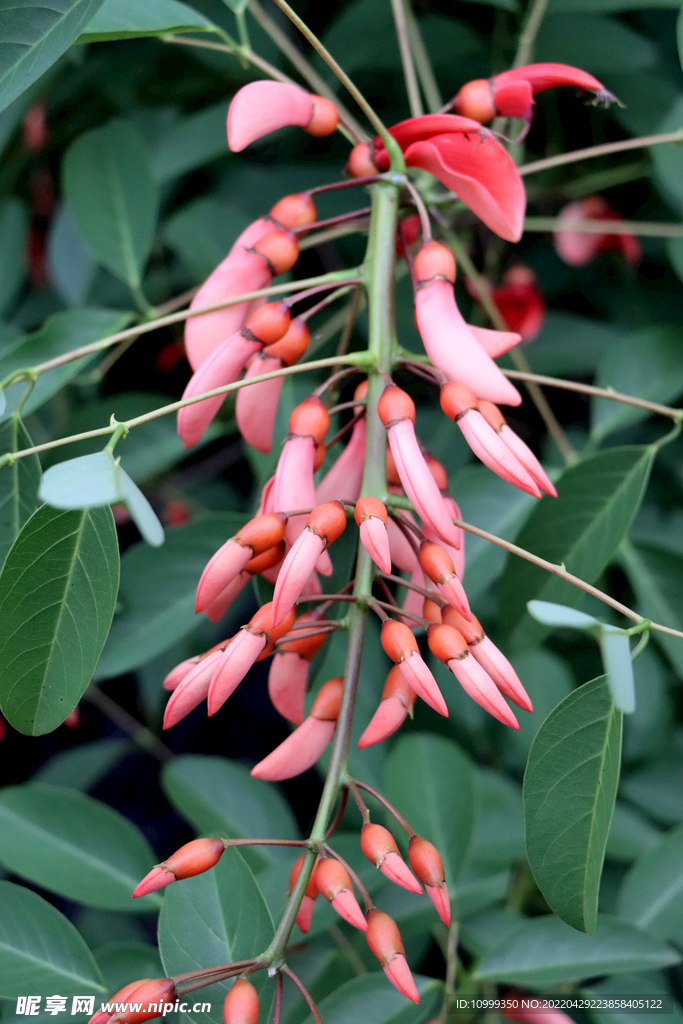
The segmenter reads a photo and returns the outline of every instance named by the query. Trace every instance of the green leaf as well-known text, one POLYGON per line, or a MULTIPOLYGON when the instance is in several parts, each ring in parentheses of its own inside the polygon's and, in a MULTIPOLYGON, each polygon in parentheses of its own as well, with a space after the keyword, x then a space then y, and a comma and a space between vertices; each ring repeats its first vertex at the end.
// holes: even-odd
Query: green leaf
POLYGON ((475 974, 480 979, 546 989, 563 983, 610 973, 628 973, 665 967, 680 961, 679 954, 647 933, 624 921, 601 915, 594 935, 590 936, 575 930, 556 917, 549 915, 521 921, 508 931, 497 946, 486 954, 478 964, 475 974))
POLYGON ((654 42, 615 19, 597 15, 594 8, 590 16, 583 14, 557 14, 544 20, 539 31, 534 50, 535 59, 539 61, 554 61, 579 67, 595 75, 619 74, 628 66, 633 73, 655 67, 658 59, 657 47, 654 42))
POLYGON ((244 12, 248 6, 250 0, 224 0, 224 3, 236 14, 240 14, 244 12))
POLYGON ((80 235, 65 204, 60 203, 50 224, 47 237, 47 254, 49 278, 58 295, 67 306, 80 306, 85 305, 98 268, 93 256, 80 235))
POLYGON ((635 685, 629 638, 623 630, 603 623, 600 630, 599 639, 604 668, 612 697, 616 708, 626 714, 632 714, 635 709, 635 685))
MULTIPOLYGON (((163 224, 162 233, 165 244, 178 253, 196 281, 200 281, 211 273, 224 258, 237 237, 250 221, 249 215, 235 203, 231 203, 208 196, 202 196, 187 203, 169 217, 163 224)), ((168 143, 163 140, 158 149, 163 150, 167 144, 170 148, 176 135, 171 131, 168 143)), ((162 173, 160 162, 156 157, 157 175, 162 173)), ((173 158, 181 168, 182 155, 173 158)), ((187 162, 193 154, 185 152, 184 157, 187 162)))
POLYGON ((134 289, 139 288, 143 269, 152 246, 159 200, 148 151, 141 135, 133 125, 122 120, 114 120, 101 127, 83 133, 68 149, 64 159, 63 183, 67 205, 76 225, 98 261, 134 289))
MULTIPOLYGON (((591 457, 567 469, 558 482, 559 499, 544 499, 537 505, 514 543, 555 564, 564 564, 567 571, 592 584, 611 560, 633 519, 641 501, 653 458, 652 448, 632 446, 614 449, 591 457)), ((511 636, 517 647, 533 647, 548 631, 546 627, 534 622, 526 612, 526 601, 535 598, 576 608, 583 599, 583 591, 527 561, 510 555, 500 582, 499 603, 501 627, 511 636)))
POLYGON ((57 727, 75 707, 90 681, 107 635, 115 607, 119 573, 118 545, 111 509, 60 512, 42 505, 27 522, 8 555, 0 579, 0 695, 5 716, 16 729, 29 735, 40 735, 57 727))
POLYGON ((66 51, 101 5, 102 0, 50 0, 49 6, 42 0, 24 0, 19 4, 14 0, 0 0, 0 110, 5 108, 34 82, 66 51))
POLYGON ((521 786, 505 776, 489 769, 479 769, 476 778, 477 802, 476 825, 469 854, 469 863, 480 867, 485 864, 491 870, 504 868, 524 857, 524 831, 521 786))
POLYGON ((595 370, 599 359, 625 336, 625 332, 615 325, 591 318, 570 313, 548 310, 542 329, 533 346, 533 352, 530 356, 534 372, 557 376, 579 374, 595 370))
MULTIPOLYGON (((668 404, 678 396, 683 388, 683 334, 674 327, 653 327, 629 336, 610 349, 600 362, 596 382, 597 386, 658 403, 668 404)), ((593 400, 592 408, 591 429, 594 439, 600 440, 615 430, 642 419, 649 415, 646 410, 618 402, 598 398, 593 400)))
POLYGON ((663 836, 656 846, 646 852, 630 870, 623 881, 618 903, 620 916, 664 940, 670 940, 680 944, 683 932, 683 824, 663 836))
POLYGON ((594 617, 572 608, 566 606, 539 600, 532 600, 527 603, 527 609, 535 620, 546 625, 584 630, 592 630, 600 626, 600 622, 594 617))
MULTIPOLYGON (((651 545, 634 545, 625 539, 619 550, 619 559, 623 566, 637 598, 638 610, 644 615, 659 623, 683 631, 683 621, 680 610, 680 595, 683 584, 683 557, 670 550, 651 545)), ((665 653, 681 678, 683 678, 683 639, 652 630, 652 638, 665 653)))
POLYGON ((128 509, 143 537, 151 546, 158 547, 164 542, 164 529, 145 496, 120 465, 120 460, 115 458, 112 453, 106 450, 62 462, 49 468, 44 475, 40 489, 40 498, 54 508, 65 509, 90 508, 100 507, 106 504, 123 503, 128 509))
POLYGON ((680 0, 549 0, 548 13, 616 13, 624 11, 633 11, 637 10, 679 8, 680 0))
POLYGON ((154 147, 152 161, 155 178, 161 183, 166 182, 196 169, 217 158, 227 154, 226 131, 227 101, 222 101, 176 122, 154 147))
POLYGON ((28 994, 52 995, 56 992, 63 994, 105 994, 106 990, 101 974, 89 950, 72 924, 58 911, 35 893, 21 886, 0 880, 0 995, 9 999, 28 994))
MULTIPOLYGON (((212 834, 227 838, 260 837, 276 836, 285 839, 299 839, 297 826, 287 803, 275 788, 251 777, 248 767, 223 758, 200 755, 180 755, 163 767, 161 780, 164 791, 176 810, 202 834, 212 834)), ((244 848, 243 853, 253 870, 258 870, 267 864, 291 857, 291 852, 281 847, 265 847, 244 848)))
MULTIPOLYGON (((457 496, 464 520, 507 540, 512 540, 522 527, 535 503, 535 499, 517 488, 511 492, 508 484, 490 472, 486 467, 469 465, 457 472, 449 481, 451 493, 457 496)), ((485 593, 502 571, 505 563, 505 551, 481 538, 468 534, 465 539, 466 551, 466 585, 469 598, 474 601, 485 593)))
MULTIPOLYGON (((325 1024, 356 1024, 361 1021, 365 1024, 422 1024, 436 1017, 443 999, 443 985, 435 979, 419 975, 413 975, 420 999, 419 1007, 407 1005, 405 999, 393 986, 388 985, 383 972, 374 972, 354 978, 346 982, 319 1003, 318 1009, 325 1024)), ((306 1016, 302 1024, 311 1024, 313 1018, 306 1016)))
POLYGON ((124 941, 101 946, 95 953, 95 959, 111 992, 118 992, 134 978, 154 978, 163 977, 163 968, 158 950, 154 947, 142 942, 124 941))
POLYGON ((171 32, 177 33, 184 32, 215 31, 215 26, 206 18, 188 5, 177 0, 145 0, 144 4, 140 4, 138 0, 104 0, 102 7, 88 23, 78 39, 77 43, 84 43, 158 35, 171 32))
POLYGON ((0 314, 4 313, 12 304, 21 285, 25 272, 23 261, 17 258, 17 254, 25 250, 28 227, 28 215, 25 205, 17 197, 9 197, 0 201, 0 314))
MULTIPOLYGON (((41 328, 24 338, 2 357, 0 364, 0 374, 3 378, 16 370, 31 367, 68 353, 124 328, 130 321, 130 314, 117 311, 91 308, 87 309, 75 309, 50 315, 41 328)), ((96 353, 68 362, 41 375, 22 408, 22 416, 32 412, 50 398, 95 358, 96 353)), ((6 390, 8 409, 5 415, 9 415, 26 392, 27 384, 23 382, 13 385, 6 390)))
MULTIPOLYGON (((212 870, 168 888, 159 921, 159 946, 165 973, 169 976, 198 969, 202 967, 255 957, 266 949, 273 936, 272 919, 254 876, 237 850, 229 847, 212 870)), ((187 1014, 188 1021, 222 1023, 222 1005, 231 982, 223 982, 201 989, 202 1000, 213 1004, 209 1014, 187 1014)), ((261 1011, 267 1020, 267 1000, 271 998, 272 984, 262 971, 251 978, 261 995, 261 1011)))
POLYGON ((616 861, 630 863, 657 844, 661 834, 659 830, 635 810, 622 802, 616 802, 606 849, 606 858, 616 861))
POLYGON ((59 751, 42 764, 32 777, 32 781, 72 788, 84 792, 92 788, 103 778, 133 749, 132 742, 127 739, 105 738, 82 744, 59 751))
POLYGON ((665 756, 637 771, 628 773, 623 779, 620 791, 621 795, 641 809, 650 817, 667 824, 677 824, 683 820, 683 774, 679 756, 665 756))
POLYGON ((466 859, 473 832, 474 816, 474 777, 470 761, 454 741, 444 737, 426 733, 411 733, 400 738, 391 751, 385 769, 385 793, 388 798, 406 818, 415 830, 437 846, 444 862, 448 884, 455 884, 466 859))
POLYGON ((683 68, 683 8, 681 8, 677 21, 677 39, 679 59, 683 68))
POLYGON ((524 770, 531 745, 543 722, 551 712, 574 688, 575 680, 567 662, 548 650, 541 649, 516 653, 512 655, 511 661, 531 700, 534 708, 534 714, 519 716, 519 731, 506 730, 506 763, 510 763, 516 770, 524 770))
POLYGON ((141 832, 117 811, 90 797, 70 789, 32 782, 4 788, 0 794, 0 860, 10 870, 38 885, 80 903, 102 909, 136 911, 152 909, 160 903, 158 897, 144 897, 133 902, 131 895, 134 888, 154 864, 154 853, 141 832))
MULTIPOLYGON (((38 492, 41 476, 40 462, 37 453, 17 460, 13 464, 0 467, 0 566, 4 563, 7 553, 16 539, 25 523, 35 511, 38 499, 38 492)), ((13 416, 0 425, 0 453, 13 452, 32 447, 33 443, 19 416, 13 416)))
POLYGON ((621 714, 615 709, 604 677, 599 677, 570 694, 549 716, 539 731, 531 749, 524 781, 524 805, 527 857, 538 886, 552 910, 574 928, 592 934, 596 928, 598 896, 606 843, 613 812, 619 778, 621 734, 621 714))
POLYGON ((96 678, 108 678, 122 674, 147 662, 171 646, 194 629, 198 621, 194 611, 196 588, 204 568, 217 549, 244 524, 245 516, 225 513, 199 518, 186 526, 170 530, 163 548, 157 552, 140 543, 126 552, 121 563, 120 613, 115 617, 108 641, 97 669, 96 678))

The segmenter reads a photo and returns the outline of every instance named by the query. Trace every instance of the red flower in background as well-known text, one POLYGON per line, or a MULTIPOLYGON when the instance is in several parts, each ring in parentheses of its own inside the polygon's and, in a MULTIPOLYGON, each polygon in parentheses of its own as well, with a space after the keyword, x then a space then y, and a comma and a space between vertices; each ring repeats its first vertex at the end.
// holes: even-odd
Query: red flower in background
POLYGON ((508 329, 519 334, 523 341, 533 341, 542 328, 545 316, 545 301, 536 281, 536 276, 530 268, 519 264, 508 269, 503 276, 501 285, 491 290, 491 297, 503 318, 508 329))
POLYGON ((583 266, 589 263, 600 253, 616 251, 621 252, 631 266, 637 266, 642 257, 641 247, 636 237, 630 234, 603 233, 571 230, 572 222, 587 220, 620 221, 622 216, 600 195, 593 195, 565 206, 560 213, 558 219, 565 225, 553 233, 553 240, 556 253, 564 262, 572 266, 583 266))

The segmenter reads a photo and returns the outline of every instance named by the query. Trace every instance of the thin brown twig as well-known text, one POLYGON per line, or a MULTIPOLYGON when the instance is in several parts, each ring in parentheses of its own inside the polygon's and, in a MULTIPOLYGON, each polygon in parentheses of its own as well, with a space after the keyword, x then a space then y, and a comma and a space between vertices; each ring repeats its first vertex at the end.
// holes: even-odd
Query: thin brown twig
POLYGON ((362 898, 366 909, 366 912, 373 908, 373 902, 366 888, 355 871, 341 855, 326 843, 323 843, 323 851, 329 856, 335 859, 345 868, 362 898))
POLYGON ((300 980, 285 963, 281 968, 282 973, 286 975, 295 985, 299 990, 307 1003, 315 1024, 323 1024, 322 1018, 316 1005, 309 992, 300 980))
POLYGON ((501 371, 509 378, 527 381, 531 380, 543 385, 587 394, 626 404, 677 420, 683 418, 683 409, 663 405, 644 399, 639 398, 592 385, 516 370, 505 370, 501 371))
POLYGON ((612 154, 638 148, 646 148, 653 145, 672 143, 679 143, 683 141, 683 133, 680 129, 675 132, 640 137, 635 139, 628 139, 617 142, 607 143, 546 158, 523 165, 518 168, 519 173, 523 176, 586 159, 612 154))
POLYGON ((335 832, 342 820, 347 804, 349 791, 347 786, 344 786, 342 790, 338 808, 334 818, 330 824, 325 835, 325 841, 327 841, 335 832))
POLYGON ((373 787, 357 779, 352 779, 356 786, 368 793, 380 803, 390 812, 407 834, 411 838, 417 834, 412 828, 407 821, 393 805, 373 787))

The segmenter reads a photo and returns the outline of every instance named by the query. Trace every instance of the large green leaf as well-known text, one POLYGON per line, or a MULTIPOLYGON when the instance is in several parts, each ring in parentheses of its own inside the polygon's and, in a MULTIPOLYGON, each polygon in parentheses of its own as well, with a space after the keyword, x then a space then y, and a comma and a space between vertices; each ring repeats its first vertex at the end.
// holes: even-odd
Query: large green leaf
POLYGON ((114 120, 105 125, 82 134, 69 148, 65 156, 63 182, 68 207, 78 228, 99 262, 133 288, 139 288, 143 268, 151 249, 157 217, 158 193, 152 171, 150 157, 143 138, 133 125, 122 120, 114 120))
POLYGON ((126 506, 144 539, 155 548, 164 542, 164 529, 147 499, 120 464, 120 458, 116 458, 112 452, 105 450, 58 463, 47 470, 43 478, 40 489, 40 498, 55 508, 68 509, 101 507, 106 504, 122 503, 126 506))
MULTIPOLYGON (((436 1017, 443 999, 443 986, 437 979, 419 975, 413 975, 420 999, 419 1007, 407 1004, 405 998, 392 986, 388 984, 384 974, 376 971, 347 981, 319 1003, 318 1009, 325 1024, 357 1024, 361 1021, 365 1024, 421 1024, 436 1017)), ((306 1015, 303 1024, 311 1024, 312 1018, 306 1015)))
POLYGON ((217 104, 213 105, 176 122, 154 147, 152 159, 155 176, 159 182, 165 182, 197 168, 227 153, 226 132, 227 101, 223 100, 217 104))
POLYGON ((54 754, 38 768, 32 777, 32 781, 67 787, 85 792, 94 787, 116 765, 129 753, 134 749, 132 742, 125 738, 103 738, 61 750, 54 754))
POLYGON ((683 936, 683 824, 665 835, 633 865, 623 882, 618 903, 620 916, 630 921, 661 939, 674 941, 679 945, 683 936))
POLYGON ((21 886, 5 881, 0 882, 0 996, 12 998, 28 994, 52 995, 56 992, 63 994, 106 994, 106 989, 101 974, 89 950, 72 924, 58 911, 35 893, 21 886))
POLYGON ((474 777, 471 763, 456 743, 445 737, 424 733, 414 733, 404 736, 395 744, 387 761, 385 772, 385 792, 388 798, 406 818, 415 830, 437 846, 444 862, 447 883, 455 884, 465 862, 473 832, 474 816, 474 777))
MULTIPOLYGON (((162 785, 167 796, 178 812, 201 833, 237 838, 248 837, 275 837, 294 840, 299 837, 296 823, 286 802, 275 788, 251 777, 249 769, 242 765, 222 758, 199 755, 181 755, 165 765, 162 772, 162 785)), ((265 847, 245 848, 243 852, 253 869, 257 870, 265 864, 291 856, 291 852, 278 847, 265 847)))
POLYGON ((158 897, 145 897, 133 902, 131 892, 154 864, 153 851, 139 830, 116 811, 104 804, 72 789, 32 782, 4 788, 0 794, 0 860, 8 869, 38 885, 75 901, 102 909, 135 911, 152 909, 160 904, 158 897))
POLYGON ((205 565, 219 547, 243 525, 245 517, 226 513, 199 518, 186 526, 170 530, 162 550, 153 551, 145 545, 137 545, 127 551, 121 562, 121 612, 115 617, 107 644, 97 669, 97 678, 107 678, 124 673, 145 663, 174 644, 193 629, 198 621, 194 611, 196 588, 205 565))
MULTIPOLYGON (((0 567, 4 562, 7 554, 23 526, 35 510, 38 498, 38 489, 41 477, 40 461, 37 453, 17 460, 13 464, 0 467, 0 567)), ((33 443, 20 418, 16 414, 0 425, 0 455, 9 452, 16 452, 22 449, 33 447, 33 443)))
POLYGON ((607 974, 627 973, 664 967, 681 961, 679 954, 644 931, 627 922, 601 915, 595 933, 591 936, 575 930, 554 916, 543 916, 524 920, 510 928, 495 947, 485 954, 476 969, 476 976, 484 980, 506 982, 524 986, 548 988, 567 982, 607 974))
POLYGON ((591 16, 583 14, 558 14, 545 19, 538 34, 534 50, 535 58, 540 61, 556 61, 584 69, 592 74, 599 75, 622 72, 627 65, 632 72, 641 71, 656 66, 658 56, 656 44, 648 38, 615 19, 597 15, 595 7, 591 16))
MULTIPOLYGON (((130 322, 130 314, 118 311, 92 308, 88 309, 76 309, 56 313, 48 317, 40 329, 21 339, 11 350, 4 353, 0 362, 0 374, 4 377, 16 370, 34 366, 63 355, 117 332, 130 322)), ((22 415, 32 412, 58 391, 97 356, 90 354, 63 364, 42 374, 22 408, 22 415)), ((27 385, 23 382, 13 385, 6 390, 8 416, 25 393, 27 385)))
POLYGON ((157 948, 142 942, 134 941, 124 941, 106 944, 95 951, 95 959, 111 992, 118 992, 134 978, 148 977, 153 978, 163 977, 163 968, 157 948))
MULTIPOLYGON (((633 446, 614 449, 591 457, 567 469, 558 482, 559 499, 545 498, 537 505, 515 541, 518 545, 555 564, 563 564, 568 571, 590 583, 594 582, 610 561, 629 527, 639 506, 649 474, 654 452, 650 448, 633 446)), ((523 559, 510 555, 500 583, 500 624, 520 648, 534 646, 548 631, 548 627, 533 621, 526 611, 526 602, 534 598, 577 608, 584 597, 581 590, 523 559)))
POLYGON ((63 512, 42 505, 26 523, 9 554, 0 578, 0 692, 4 714, 16 729, 30 735, 40 735, 57 727, 75 707, 92 677, 113 616, 119 579, 118 543, 110 508, 63 512))
MULTIPOLYGON (((620 547, 619 558, 637 598, 639 611, 660 624, 683 631, 683 620, 680 610, 680 596, 683 583, 683 557, 673 551, 653 545, 634 545, 625 540, 620 547)), ((654 630, 651 636, 664 651, 679 675, 683 679, 683 640, 654 630)))
POLYGON ((551 712, 574 688, 574 678, 567 662, 545 649, 521 652, 512 656, 512 663, 525 688, 534 707, 534 713, 529 715, 519 715, 519 731, 509 730, 505 731, 506 749, 506 760, 519 770, 524 768, 531 745, 543 722, 551 712))
MULTIPOLYGON (((654 167, 654 180, 666 200, 679 215, 683 215, 683 155, 680 145, 670 144, 662 144, 651 147, 650 152, 654 167)), ((665 133, 678 131, 683 128, 683 97, 679 97, 665 118, 657 127, 658 132, 665 133)))
POLYGON ((630 772, 623 778, 620 792, 622 796, 640 808, 650 817, 667 824, 677 824, 683 821, 683 768, 678 752, 658 758, 636 771, 630 772))
POLYGON ((0 0, 0 110, 5 108, 43 74, 68 48, 102 4, 102 0, 43 0, 0 0))
POLYGON ((531 749, 524 781, 524 804, 527 856, 540 890, 555 913, 574 928, 592 934, 596 927, 598 894, 606 844, 613 812, 619 777, 621 734, 621 715, 614 707, 605 678, 599 677, 570 694, 549 716, 539 731, 531 749))
POLYGON ((78 38, 77 42, 84 43, 158 35, 171 32, 185 32, 214 31, 215 28, 209 20, 191 7, 177 0, 147 0, 142 4, 137 0, 104 0, 103 4, 78 38))
MULTIPOLYGON (((683 334, 675 327, 653 327, 631 335, 610 349, 600 363, 596 382, 598 386, 658 403, 669 403, 683 390, 683 334)), ((614 430, 647 417, 647 411, 633 406, 605 399, 594 399, 592 407, 592 434, 597 439, 601 439, 614 430)))
MULTIPOLYGON (((255 957, 266 949, 273 936, 272 919, 254 876, 238 851, 234 848, 226 850, 218 863, 212 870, 169 887, 159 921, 159 945, 165 972, 169 976, 198 969, 202 967, 255 957)), ((230 983, 223 982, 201 989, 202 1000, 212 1004, 211 1013, 188 1014, 186 1019, 199 1024, 222 1024, 222 1005, 230 983)), ((251 979, 261 992, 261 1011, 267 1020, 267 1004, 272 992, 272 984, 262 971, 251 979)))
POLYGON ((680 0, 549 0, 548 13, 613 13, 649 9, 679 8, 680 0))

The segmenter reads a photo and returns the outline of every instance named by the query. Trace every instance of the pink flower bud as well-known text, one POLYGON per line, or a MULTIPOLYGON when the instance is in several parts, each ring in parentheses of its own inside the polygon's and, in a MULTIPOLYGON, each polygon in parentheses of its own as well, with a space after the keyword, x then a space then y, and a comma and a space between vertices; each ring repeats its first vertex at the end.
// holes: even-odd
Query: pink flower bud
POLYGON ((382 741, 395 732, 403 722, 408 714, 412 714, 416 693, 405 680, 399 666, 395 665, 389 672, 384 688, 380 704, 358 742, 358 747, 363 748, 382 741))
POLYGON ((366 936, 369 947, 381 964, 389 980, 402 994, 415 1003, 419 1003, 419 995, 406 960, 403 946, 397 925, 389 915, 373 908, 367 914, 368 929, 366 936))
POLYGON ((361 542, 381 571, 387 574, 391 573, 391 561, 389 539, 387 533, 387 513, 384 504, 378 499, 371 497, 366 497, 358 500, 355 509, 355 519, 360 529, 360 536, 361 542))
POLYGON ((287 126, 298 126, 315 136, 327 136, 335 130, 339 119, 336 109, 330 101, 322 97, 308 93, 296 86, 269 80, 250 82, 237 92, 230 105, 227 122, 228 143, 232 152, 239 152, 251 143, 280 128, 287 126))
POLYGON ((424 571, 431 581, 437 585, 439 590, 449 603, 453 605, 467 618, 471 617, 468 601, 463 587, 456 575, 453 563, 448 553, 442 546, 431 541, 423 541, 420 548, 420 563, 424 571))
POLYGON ((408 856, 414 872, 424 886, 429 897, 446 927, 450 925, 451 912, 442 860, 436 848, 430 842, 416 835, 411 837, 409 844, 408 856))
POLYGON ((139 884, 133 892, 133 897, 139 897, 161 888, 177 880, 195 876, 208 870, 216 864, 224 852, 225 847, 221 839, 201 838, 184 845, 163 863, 156 866, 139 884))
POLYGON ((368 823, 363 826, 361 832, 361 848, 365 856, 388 878, 396 884, 414 893, 422 893, 422 888, 401 857, 398 847, 391 833, 383 826, 368 823))
POLYGON ((169 1009, 173 1008, 177 995, 174 983, 170 978, 144 980, 135 988, 128 993, 126 999, 131 1005, 140 1004, 144 1008, 140 1010, 120 1011, 110 1018, 111 1024, 142 1024, 146 1021, 163 1015, 166 1011, 163 1006, 169 1006, 169 1009), (155 1008, 151 1010, 147 1009, 151 1004, 155 1008))
POLYGON ((273 781, 277 781, 293 777, 311 768, 330 742, 333 736, 339 711, 343 684, 343 680, 340 678, 326 681, 321 689, 312 707, 310 716, 285 740, 269 755, 257 764, 251 771, 252 776, 273 781))
POLYGON ((431 707, 444 717, 448 717, 448 709, 434 677, 420 655, 417 643, 410 629, 405 624, 389 620, 383 623, 381 633, 381 641, 384 651, 398 666, 409 686, 431 707))
POLYGON ((321 895, 330 902, 333 907, 341 917, 354 927, 367 932, 367 924, 362 912, 353 894, 351 878, 341 863, 332 857, 323 857, 318 863, 316 870, 316 884, 321 895))
POLYGON ((247 978, 238 977, 224 1000, 223 1013, 225 1024, 258 1024, 259 1008, 259 1000, 257 991, 247 978))

